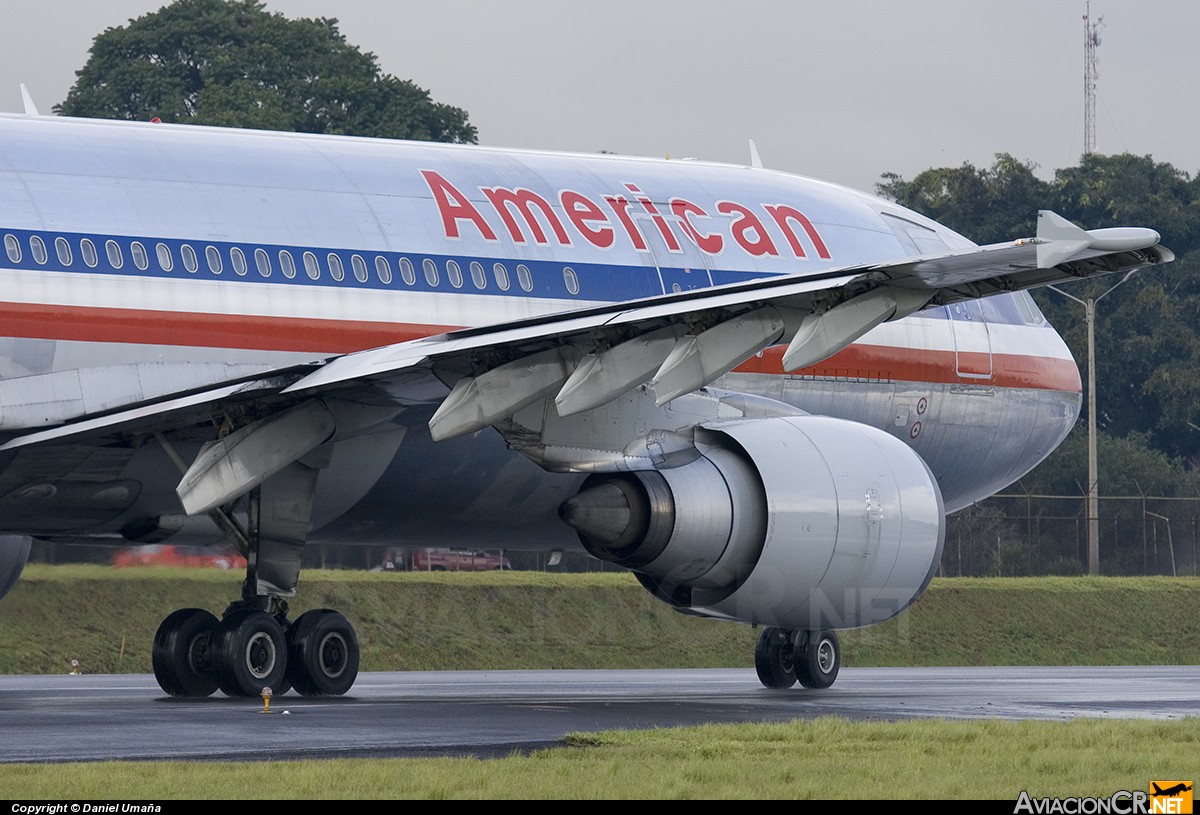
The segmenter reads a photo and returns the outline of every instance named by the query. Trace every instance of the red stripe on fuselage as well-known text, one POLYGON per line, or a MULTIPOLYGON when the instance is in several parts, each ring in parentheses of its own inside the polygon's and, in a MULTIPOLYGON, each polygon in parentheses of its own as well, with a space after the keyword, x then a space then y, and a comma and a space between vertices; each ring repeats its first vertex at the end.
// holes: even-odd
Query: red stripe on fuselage
POLYGON ((135 309, 120 309, 2 303, 0 309, 0 335, 42 339, 221 348, 273 351, 314 352, 325 354, 346 353, 424 337, 450 330, 446 327, 414 324, 249 315, 196 314, 135 309))
MULTIPOLYGON (((425 337, 451 330, 453 326, 293 317, 277 317, 4 303, 0 303, 0 335, 36 339, 198 347, 327 354, 347 353, 425 337)), ((990 378, 959 375, 987 369, 987 354, 970 354, 970 361, 953 352, 890 346, 855 344, 815 365, 791 373, 795 376, 943 384, 970 383, 1000 387, 1082 392, 1078 369, 1069 359, 993 353, 990 378)), ((734 369, 738 372, 782 376, 782 346, 768 349, 734 369)))
MULTIPOLYGON (((793 371, 789 375, 873 381, 917 382, 935 384, 972 384, 1010 388, 1037 389, 1081 393, 1081 382, 1077 366, 1070 359, 992 353, 990 363, 991 377, 982 377, 977 373, 989 369, 986 353, 972 353, 862 344, 854 344, 815 365, 793 371)), ((784 375, 782 364, 783 346, 776 346, 736 367, 736 372, 784 375)))

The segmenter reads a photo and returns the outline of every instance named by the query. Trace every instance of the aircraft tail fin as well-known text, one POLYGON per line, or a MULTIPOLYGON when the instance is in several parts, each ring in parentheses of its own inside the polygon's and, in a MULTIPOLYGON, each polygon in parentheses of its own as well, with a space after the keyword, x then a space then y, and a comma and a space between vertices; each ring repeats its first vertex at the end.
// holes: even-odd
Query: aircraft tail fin
POLYGON ((754 139, 749 139, 749 147, 752 167, 761 169, 763 166, 759 152, 754 139))
POLYGON ((29 91, 24 83, 20 83, 20 88, 25 115, 34 116, 40 115, 29 91))

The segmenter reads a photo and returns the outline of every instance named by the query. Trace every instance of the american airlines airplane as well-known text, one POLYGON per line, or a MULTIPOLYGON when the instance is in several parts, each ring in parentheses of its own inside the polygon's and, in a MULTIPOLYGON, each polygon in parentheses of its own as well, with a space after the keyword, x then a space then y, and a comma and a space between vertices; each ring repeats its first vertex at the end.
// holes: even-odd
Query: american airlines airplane
POLYGON ((890 619, 920 597, 940 562, 947 513, 988 496, 1028 472, 1064 438, 1080 411, 1078 367, 1026 289, 1171 261, 1156 232, 1136 227, 1087 231, 1050 212, 1040 212, 1036 234, 985 247, 894 203, 838 186, 751 166, 7 114, 0 123, 0 590, 13 587, 33 540, 131 543, 233 541, 249 560, 241 594, 219 618, 207 609, 179 609, 165 618, 152 645, 155 674, 169 696, 347 693, 356 678, 361 651, 351 622, 330 608, 288 617, 308 543, 575 549, 629 569, 648 592, 683 613, 760 626, 754 664, 766 687, 829 687, 841 664, 836 631, 890 619))

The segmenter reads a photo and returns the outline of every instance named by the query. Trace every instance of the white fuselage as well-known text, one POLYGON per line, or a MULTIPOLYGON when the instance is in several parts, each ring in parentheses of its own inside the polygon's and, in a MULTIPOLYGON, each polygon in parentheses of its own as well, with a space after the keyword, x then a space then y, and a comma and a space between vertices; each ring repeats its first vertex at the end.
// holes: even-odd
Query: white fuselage
MULTIPOLYGON (((760 169, 694 162, 561 154, 191 127, 9 116, 0 120, 0 431, 9 435, 258 371, 444 332, 772 275, 820 275, 829 269, 963 248, 968 240, 887 201, 839 187, 760 169)), ((802 410, 865 422, 902 438, 925 459, 942 489, 948 511, 965 506, 1013 482, 1049 454, 1068 432, 1079 412, 1080 378, 1066 346, 1024 293, 931 309, 885 324, 823 362, 785 375, 776 348, 767 350, 717 383, 722 388, 771 398, 802 410)), ((553 511, 580 479, 548 473, 510 451, 491 431, 435 444, 418 422, 391 438, 360 445, 322 476, 313 538, 416 544, 438 541, 484 545, 479 532, 557 546, 572 536, 553 511)), ((166 464, 132 452, 108 464, 60 461, 58 477, 73 483, 95 477, 137 485, 129 503, 83 514, 75 524, 43 518, 26 506, 0 507, 0 531, 80 537, 115 533, 128 518, 168 511, 174 498, 166 464)), ((39 484, 37 468, 19 457, 0 460, 8 493, 39 484)))

